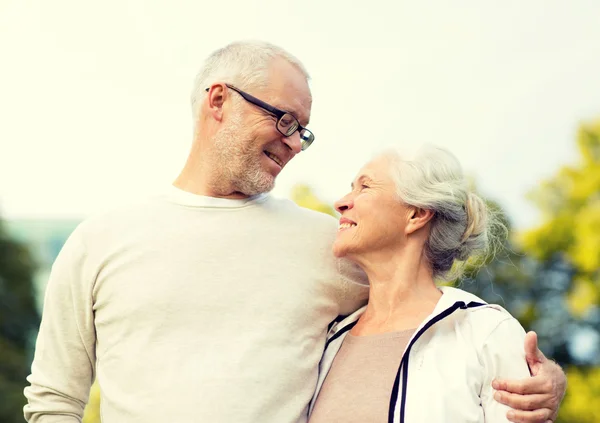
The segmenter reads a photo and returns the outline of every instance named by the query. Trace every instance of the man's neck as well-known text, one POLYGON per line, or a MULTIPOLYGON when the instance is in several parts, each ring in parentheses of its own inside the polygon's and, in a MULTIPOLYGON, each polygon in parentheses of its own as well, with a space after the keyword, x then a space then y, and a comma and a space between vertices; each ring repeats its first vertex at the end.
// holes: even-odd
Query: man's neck
POLYGON ((218 186, 220 181, 214 181, 212 177, 213 173, 208 165, 194 160, 191 154, 184 167, 179 175, 173 183, 173 186, 182 190, 193 194, 217 198, 236 199, 244 199, 249 197, 247 195, 236 191, 232 189, 227 189, 218 186))
POLYGON ((249 197, 245 194, 233 191, 231 192, 221 192, 215 189, 211 189, 209 185, 198 180, 185 178, 181 175, 173 182, 173 186, 184 191, 197 195, 206 196, 215 198, 236 199, 245 199, 249 197))

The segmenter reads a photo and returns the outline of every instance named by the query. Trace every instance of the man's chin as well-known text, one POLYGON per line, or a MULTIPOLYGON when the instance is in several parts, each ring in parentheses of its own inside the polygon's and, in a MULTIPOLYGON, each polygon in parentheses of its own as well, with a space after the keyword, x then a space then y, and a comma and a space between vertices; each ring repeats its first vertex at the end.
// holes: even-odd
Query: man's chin
POLYGON ((273 190, 275 186, 275 177, 269 174, 267 177, 267 175, 259 181, 253 181, 253 183, 247 183, 240 187, 239 191, 243 193, 248 196, 253 196, 261 194, 267 193, 273 190))

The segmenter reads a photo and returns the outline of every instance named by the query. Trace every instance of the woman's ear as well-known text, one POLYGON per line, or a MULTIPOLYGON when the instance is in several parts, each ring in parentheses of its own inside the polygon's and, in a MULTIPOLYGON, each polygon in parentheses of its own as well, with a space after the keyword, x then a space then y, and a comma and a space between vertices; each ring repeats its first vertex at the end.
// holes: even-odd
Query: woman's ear
POLYGON ((427 225, 428 222, 431 221, 435 213, 431 210, 415 207, 411 207, 409 211, 409 219, 405 229, 406 235, 412 234, 427 225))

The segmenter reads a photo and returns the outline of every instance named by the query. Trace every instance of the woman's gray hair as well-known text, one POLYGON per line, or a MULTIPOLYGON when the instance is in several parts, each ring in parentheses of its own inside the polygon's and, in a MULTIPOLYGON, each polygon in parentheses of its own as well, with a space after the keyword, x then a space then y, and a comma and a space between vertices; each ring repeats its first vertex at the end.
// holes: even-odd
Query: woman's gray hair
POLYGON ((283 49, 270 43, 258 41, 246 41, 232 43, 212 53, 205 61, 202 67, 196 76, 191 96, 191 103, 194 120, 198 117, 200 105, 206 89, 214 82, 225 82, 237 86, 241 89, 246 90, 252 88, 264 88, 268 83, 268 68, 274 58, 282 58, 299 70, 308 81, 310 77, 303 65, 298 59, 283 49))
POLYGON ((471 191, 469 181, 465 178, 460 163, 453 154, 443 148, 427 145, 420 148, 409 156, 395 149, 385 151, 382 155, 389 160, 390 172, 395 183, 400 201, 411 206, 433 211, 434 215, 431 224, 430 236, 425 247, 425 255, 432 268, 434 278, 447 281, 460 277, 464 270, 464 262, 471 257, 486 257, 495 248, 498 240, 494 239, 497 233, 506 233, 506 228, 478 195, 471 191), (491 230, 498 227, 502 230, 491 230))

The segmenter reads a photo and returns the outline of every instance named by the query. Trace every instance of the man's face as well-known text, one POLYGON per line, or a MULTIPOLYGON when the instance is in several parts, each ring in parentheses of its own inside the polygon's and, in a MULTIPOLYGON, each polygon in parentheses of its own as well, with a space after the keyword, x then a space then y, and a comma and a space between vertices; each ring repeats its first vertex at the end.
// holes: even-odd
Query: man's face
MULTIPOLYGON (((234 102, 234 107, 230 108, 230 115, 225 126, 214 136, 215 158, 219 175, 215 179, 218 184, 229 186, 229 190, 250 196, 272 190, 277 176, 286 164, 301 151, 300 135, 297 131, 289 137, 283 135, 276 129, 277 118, 261 108, 246 101, 234 89, 229 89, 228 94, 234 102)), ((283 60, 275 60, 271 67, 266 89, 255 90, 238 87, 274 107, 293 114, 302 126, 306 126, 309 122, 312 99, 308 84, 301 72, 283 60)))

